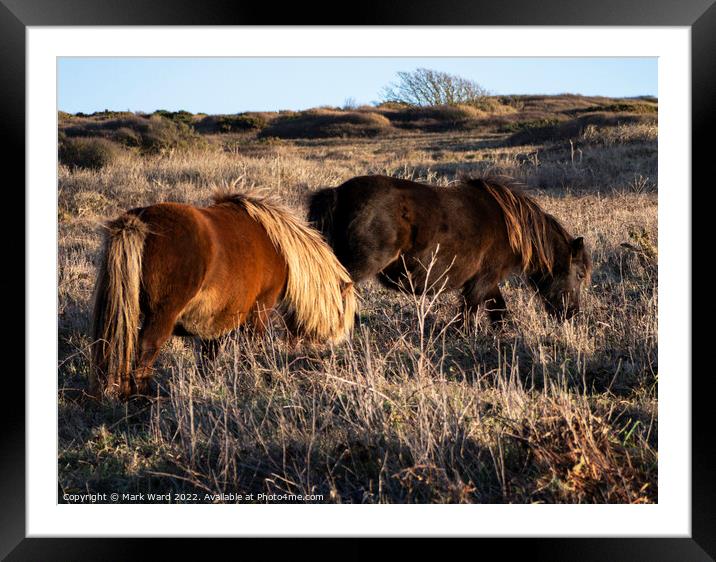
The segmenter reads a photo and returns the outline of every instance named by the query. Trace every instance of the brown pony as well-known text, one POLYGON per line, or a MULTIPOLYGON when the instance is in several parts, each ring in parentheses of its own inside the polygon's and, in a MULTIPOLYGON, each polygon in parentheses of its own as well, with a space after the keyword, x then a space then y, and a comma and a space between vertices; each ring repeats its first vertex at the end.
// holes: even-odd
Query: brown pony
POLYGON ((216 198, 212 206, 202 208, 176 203, 163 203, 131 210, 109 223, 95 294, 93 329, 94 345, 90 389, 96 396, 102 389, 107 396, 125 398, 135 393, 146 393, 153 363, 163 343, 172 335, 197 336, 204 341, 214 340, 247 323, 260 331, 265 327, 270 310, 280 302, 285 311, 288 329, 312 340, 338 342, 349 334, 353 326, 356 304, 350 277, 318 233, 309 227, 290 210, 259 196, 231 195, 216 198))
POLYGON ((561 317, 570 317, 579 310, 580 287, 591 272, 591 259, 581 237, 573 238, 556 218, 543 211, 533 199, 495 178, 477 178, 464 180, 455 186, 443 188, 385 176, 364 176, 354 178, 335 188, 325 188, 313 194, 309 202, 309 221, 321 230, 356 283, 376 275, 388 287, 419 292, 426 286, 427 265, 434 259, 433 272, 437 275, 445 274, 446 289, 460 289, 464 298, 463 314, 475 313, 481 306, 486 308, 493 323, 502 320, 506 307, 498 284, 513 273, 523 272, 542 297, 549 311, 561 317))

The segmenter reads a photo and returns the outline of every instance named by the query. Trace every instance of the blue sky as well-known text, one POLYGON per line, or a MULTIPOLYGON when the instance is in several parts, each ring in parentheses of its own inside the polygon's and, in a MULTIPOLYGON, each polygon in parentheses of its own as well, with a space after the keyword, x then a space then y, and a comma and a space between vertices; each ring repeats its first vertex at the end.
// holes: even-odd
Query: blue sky
POLYGON ((263 110, 302 109, 324 105, 342 106, 349 97, 360 105, 380 100, 381 89, 396 78, 396 71, 409 71, 422 67, 453 73, 474 80, 495 94, 548 94, 571 93, 620 97, 657 94, 657 58, 326 58, 58 58, 58 108, 71 113, 100 111, 105 109, 152 112, 157 109, 180 110, 213 114, 263 110))

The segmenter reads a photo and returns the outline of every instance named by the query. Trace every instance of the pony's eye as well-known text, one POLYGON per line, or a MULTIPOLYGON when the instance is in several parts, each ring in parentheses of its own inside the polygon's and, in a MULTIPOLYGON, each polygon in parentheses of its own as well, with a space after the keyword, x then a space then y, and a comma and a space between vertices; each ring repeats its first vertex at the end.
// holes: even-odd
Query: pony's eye
POLYGON ((581 273, 577 273, 577 278, 581 280, 584 279, 585 275, 586 274, 579 272, 581 273))

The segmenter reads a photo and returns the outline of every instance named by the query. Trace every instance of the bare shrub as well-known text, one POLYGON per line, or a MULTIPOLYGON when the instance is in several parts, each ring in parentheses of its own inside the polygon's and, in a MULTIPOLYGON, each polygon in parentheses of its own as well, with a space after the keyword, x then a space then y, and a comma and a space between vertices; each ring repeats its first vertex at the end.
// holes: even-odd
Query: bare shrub
POLYGON ((383 89, 382 95, 383 101, 388 102, 420 106, 471 104, 480 103, 489 92, 476 82, 449 73, 423 68, 418 68, 413 72, 397 72, 397 82, 390 84, 383 89))

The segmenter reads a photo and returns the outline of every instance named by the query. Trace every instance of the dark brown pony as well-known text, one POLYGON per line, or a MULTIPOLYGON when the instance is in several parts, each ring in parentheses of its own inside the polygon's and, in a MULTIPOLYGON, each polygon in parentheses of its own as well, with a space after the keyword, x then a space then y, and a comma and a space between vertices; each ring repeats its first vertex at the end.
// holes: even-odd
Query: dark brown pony
POLYGON ((522 272, 542 296, 549 311, 559 316, 570 317, 580 309, 580 286, 591 273, 591 259, 581 237, 573 238, 556 218, 544 212, 532 198, 495 178, 467 179, 452 187, 440 187, 384 176, 365 176, 354 178, 335 188, 322 189, 311 196, 309 203, 309 221, 321 230, 356 283, 376 275, 388 287, 419 292, 425 287, 427 266, 434 259, 431 275, 445 274, 446 289, 460 289, 464 298, 464 314, 473 313, 484 306, 493 322, 502 320, 506 307, 498 284, 513 273, 522 272))
POLYGON ((214 340, 247 323, 259 330, 264 328, 270 310, 280 303, 285 311, 288 329, 316 341, 341 341, 353 327, 356 303, 351 279, 320 235, 287 209, 259 196, 232 195, 217 198, 214 205, 205 208, 173 203, 164 203, 131 210, 108 224, 106 240, 95 293, 93 327, 94 345, 90 388, 92 393, 124 398, 147 391, 152 365, 163 343, 172 335, 197 336, 206 341, 214 340))

